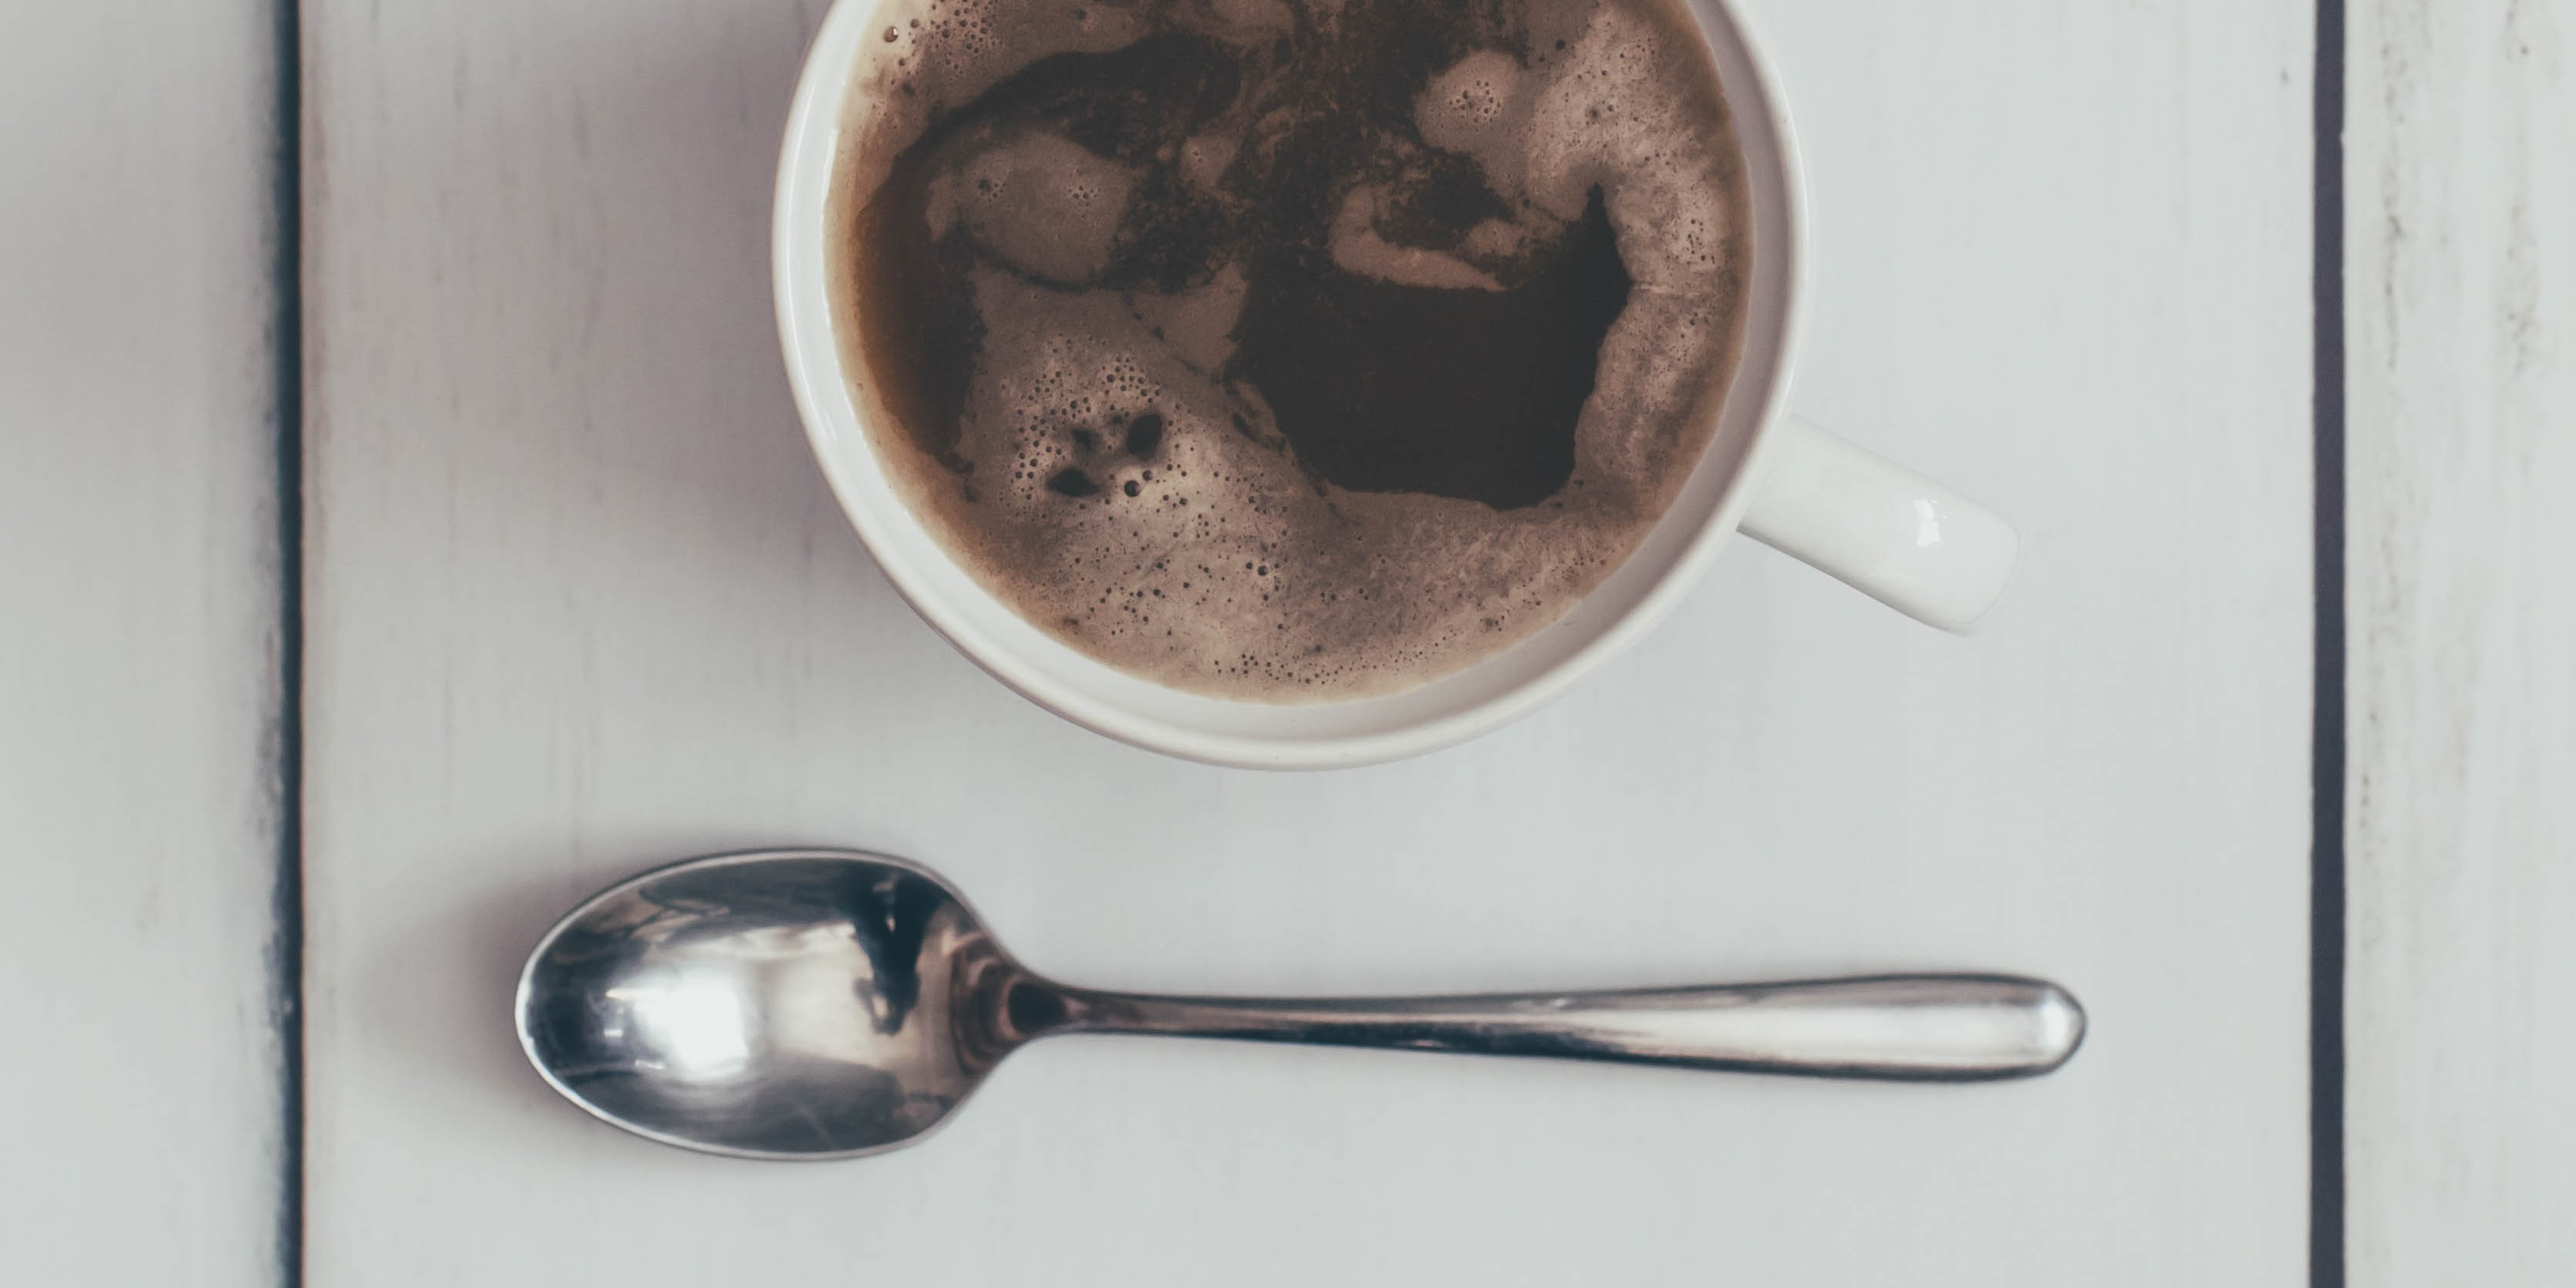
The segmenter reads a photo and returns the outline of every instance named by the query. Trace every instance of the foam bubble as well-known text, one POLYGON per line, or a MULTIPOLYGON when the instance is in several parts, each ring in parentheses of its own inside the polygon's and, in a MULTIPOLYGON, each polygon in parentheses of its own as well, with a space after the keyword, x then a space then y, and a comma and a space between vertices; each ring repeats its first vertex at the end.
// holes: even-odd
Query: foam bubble
POLYGON ((979 131, 928 182, 925 216, 934 230, 943 233, 952 222, 961 222, 976 246, 1013 267, 1065 286, 1091 282, 1106 268, 1137 177, 1133 169, 1103 158, 1059 134, 1033 130, 1003 133, 979 131))

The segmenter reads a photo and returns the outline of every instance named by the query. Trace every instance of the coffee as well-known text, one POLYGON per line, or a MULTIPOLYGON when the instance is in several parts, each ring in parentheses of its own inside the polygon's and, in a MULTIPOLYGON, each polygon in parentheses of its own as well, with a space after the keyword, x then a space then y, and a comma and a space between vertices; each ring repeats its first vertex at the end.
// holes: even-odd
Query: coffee
POLYGON ((1750 239, 1741 162, 1707 49, 1677 0, 889 0, 854 84, 832 191, 835 324, 875 448, 915 511, 980 582, 1024 616, 1101 660, 1185 690, 1275 701, 1392 692, 1462 668, 1552 622, 1601 581, 1652 527, 1711 436, 1739 344, 1750 239))

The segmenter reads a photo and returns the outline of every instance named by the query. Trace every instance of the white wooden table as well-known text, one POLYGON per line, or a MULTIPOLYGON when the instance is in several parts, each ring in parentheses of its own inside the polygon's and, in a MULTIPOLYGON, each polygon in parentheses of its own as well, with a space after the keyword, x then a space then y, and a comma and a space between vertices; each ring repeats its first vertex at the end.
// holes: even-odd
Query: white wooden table
POLYGON ((1102 1284, 2545 1284, 2576 1276, 2576 1101, 2566 1096, 2576 800, 2576 0, 2150 0, 1756 1, 1805 135, 1817 268, 1798 407, 1994 502, 2028 537, 2020 583, 1981 637, 1941 638, 1747 545, 1650 640, 1553 708, 1477 744, 1377 770, 1271 777, 1161 761, 1064 725, 988 682, 903 608, 850 534, 807 460, 776 357, 765 283, 768 178, 790 84, 823 0, 166 0, 27 10, 0 49, 0 741, 0 807, 17 923, 0 941, 0 1262, 23 1284, 1097 1283, 1102 1284), (1986 1087, 1893 1087, 1217 1044, 1070 1039, 1030 1049, 931 1147, 862 1163, 792 1168, 694 1157, 624 1137, 561 1104, 519 1061, 506 1012, 518 956, 571 899, 652 861, 775 841, 870 845, 937 863, 1034 965, 1110 987, 1341 991, 1643 983, 1920 968, 2000 968, 2061 978, 2093 1009, 2087 1049, 2050 1079, 1986 1087))

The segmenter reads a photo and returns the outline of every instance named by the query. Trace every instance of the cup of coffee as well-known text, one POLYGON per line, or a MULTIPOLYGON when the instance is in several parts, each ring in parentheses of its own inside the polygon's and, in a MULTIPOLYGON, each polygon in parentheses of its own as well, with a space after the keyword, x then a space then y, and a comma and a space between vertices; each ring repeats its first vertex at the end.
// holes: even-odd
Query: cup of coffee
POLYGON ((787 369, 819 463, 863 539, 907 602, 976 663, 1032 700, 1099 732, 1168 754, 1245 767, 1319 769, 1416 755, 1491 730, 1544 702, 1653 623, 1739 527, 1929 624, 1967 630, 2002 591, 2018 546, 2012 528, 1985 509, 1785 412, 1803 256, 1799 176, 1787 117, 1740 13, 1707 0, 840 0, 816 36, 789 118, 775 211, 775 284, 787 369))

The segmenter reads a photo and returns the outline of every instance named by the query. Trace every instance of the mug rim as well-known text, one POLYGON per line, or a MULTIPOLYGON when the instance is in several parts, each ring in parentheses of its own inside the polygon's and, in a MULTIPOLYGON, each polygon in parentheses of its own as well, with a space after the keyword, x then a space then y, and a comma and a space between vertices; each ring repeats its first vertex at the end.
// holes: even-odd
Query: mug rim
MULTIPOLYGON (((1552 701, 1652 628, 1697 581, 1742 520, 1765 456, 1784 418, 1806 290, 1804 173, 1792 121, 1763 41, 1738 0, 1682 0, 1719 63, 1729 113, 1750 172, 1760 163, 1745 142, 1748 106, 1757 108, 1771 173, 1768 194, 1756 175, 1750 206, 1776 201, 1779 244, 1766 254, 1757 238, 1757 284, 1765 269, 1778 276, 1776 307, 1748 301, 1746 331, 1727 401, 1751 378, 1763 381, 1732 465, 1695 516, 1677 516, 1690 480, 1613 577, 1615 581, 1677 517, 1689 530, 1635 600, 1571 650, 1516 682, 1437 714, 1359 733, 1249 734, 1200 728, 1146 714, 1061 682, 986 631, 929 583, 932 576, 903 557, 894 524, 918 528, 948 568, 963 574, 964 567, 900 496, 887 506, 864 485, 886 475, 845 372, 822 254, 839 138, 863 37, 882 0, 835 0, 808 48, 787 119, 773 197, 772 287, 782 352, 801 425, 838 505, 900 597, 968 660, 1024 698, 1089 730, 1146 750, 1213 765, 1263 769, 1326 769, 1381 763, 1431 752, 1489 733, 1552 701), (1742 66, 1730 76, 1720 31, 1742 66), (856 434, 838 433, 835 411, 848 418, 856 434), (1769 356, 1761 371, 1750 370, 1758 346, 1769 356), (1739 98, 1738 76, 1753 92, 1739 98)), ((1580 600, 1558 621, 1488 657, 1401 694, 1273 705, 1196 694, 1132 675, 1030 626, 1054 647, 1162 693, 1283 711, 1343 708, 1414 694, 1485 672, 1567 626, 1584 607, 1580 600)), ((1025 623, 1016 609, 969 576, 972 593, 1025 623)), ((1692 473, 1708 469, 1721 444, 1712 438, 1692 473)))

